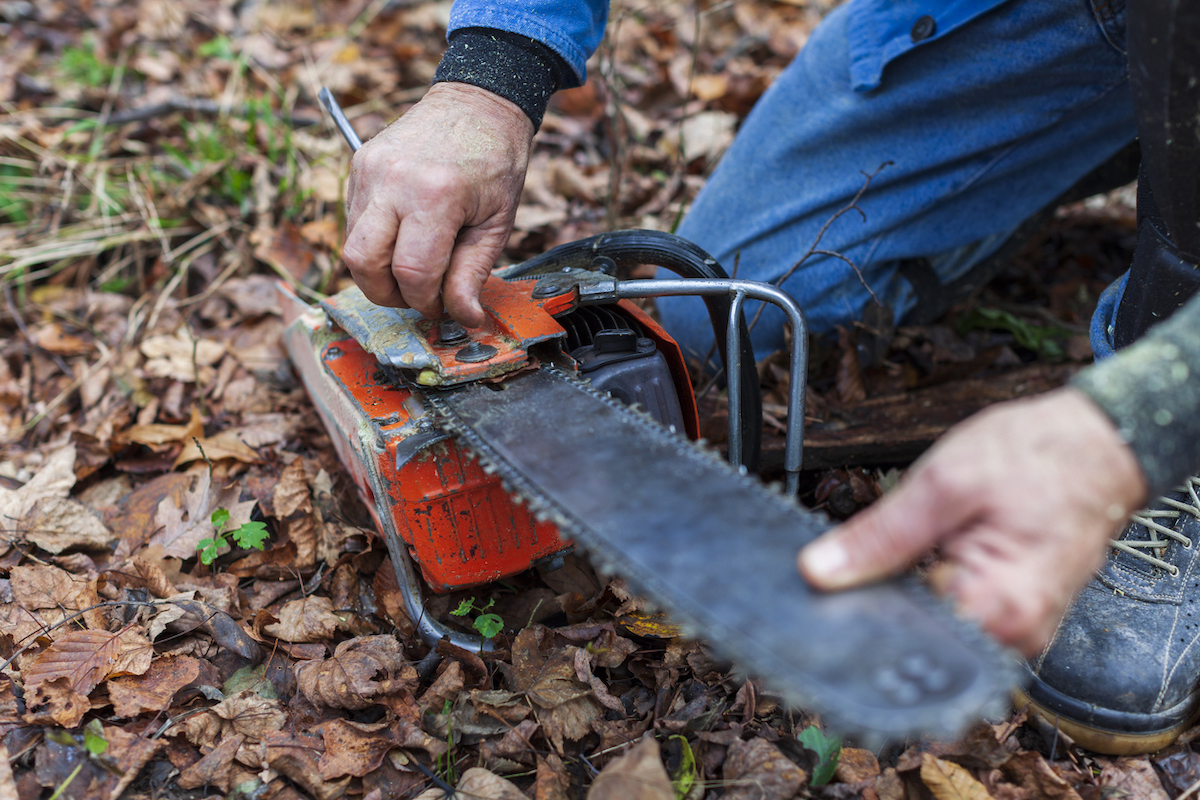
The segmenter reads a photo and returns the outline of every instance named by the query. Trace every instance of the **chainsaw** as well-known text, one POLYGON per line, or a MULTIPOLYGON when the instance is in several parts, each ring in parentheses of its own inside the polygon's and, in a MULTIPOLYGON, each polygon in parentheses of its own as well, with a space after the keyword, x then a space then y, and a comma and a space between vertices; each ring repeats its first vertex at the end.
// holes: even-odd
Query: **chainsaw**
MULTIPOLYGON (((355 287, 310 306, 284 287, 287 350, 338 452, 385 540, 408 614, 424 641, 482 650, 491 644, 434 619, 425 609, 424 591, 444 592, 490 582, 539 565, 554 568, 570 550, 582 551, 601 573, 618 575, 679 625, 794 705, 819 711, 827 724, 871 744, 918 734, 952 735, 980 717, 1001 717, 1018 672, 1013 657, 910 577, 831 594, 810 589, 795 569, 795 553, 832 524, 795 501, 802 456, 807 335, 802 311, 788 293, 770 284, 729 278, 717 262, 689 241, 657 231, 617 231, 557 247, 522 264, 494 271, 481 289, 485 325, 467 329, 450 319, 427 320, 416 311, 375 306, 355 287), (701 443, 693 390, 680 346, 632 300, 665 295, 700 295, 707 305, 724 368, 729 410, 728 459, 701 443), (742 307, 748 300, 772 303, 785 313, 793 328, 783 486, 768 487, 750 472, 761 442, 761 399, 742 307), (639 264, 679 273, 680 279, 622 280, 616 276, 639 264)), ((323 95, 336 121, 341 111, 323 95)))

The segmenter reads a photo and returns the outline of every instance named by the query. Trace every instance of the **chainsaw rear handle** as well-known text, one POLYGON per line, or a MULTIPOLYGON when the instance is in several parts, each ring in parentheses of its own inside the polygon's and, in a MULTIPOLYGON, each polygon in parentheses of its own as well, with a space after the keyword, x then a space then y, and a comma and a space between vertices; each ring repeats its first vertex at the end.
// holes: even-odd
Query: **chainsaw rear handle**
MULTIPOLYGON (((673 234, 650 230, 623 230, 599 235, 558 246, 505 271, 506 279, 527 278, 568 268, 609 271, 614 268, 648 265, 666 268, 687 279, 728 279, 729 275, 713 257, 693 243, 673 234)), ((738 313, 740 358, 735 359, 741 378, 735 381, 738 397, 733 400, 741 409, 742 464, 753 472, 760 458, 762 429, 762 403, 755 360, 744 316, 738 313)), ((722 364, 727 367, 729 362, 726 346, 729 322, 736 300, 726 293, 704 297, 722 364)))

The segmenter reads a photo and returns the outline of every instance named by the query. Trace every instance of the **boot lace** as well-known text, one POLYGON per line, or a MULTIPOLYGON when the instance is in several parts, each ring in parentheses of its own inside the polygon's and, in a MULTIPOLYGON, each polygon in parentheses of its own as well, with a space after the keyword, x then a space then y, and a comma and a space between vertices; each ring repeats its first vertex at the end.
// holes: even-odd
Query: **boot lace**
POLYGON ((1122 539, 1110 540, 1110 546, 1146 562, 1175 576, 1179 574, 1179 567, 1162 559, 1168 545, 1173 540, 1188 548, 1192 546, 1192 540, 1176 531, 1173 527, 1184 513, 1200 519, 1200 494, 1196 491, 1200 485, 1200 477, 1193 476, 1188 478, 1184 485, 1174 490, 1185 495, 1185 503, 1168 496, 1160 497, 1155 505, 1132 514, 1130 524, 1126 526, 1122 539), (1133 523, 1143 525, 1148 534, 1148 539, 1136 540, 1123 538, 1131 532, 1133 523))

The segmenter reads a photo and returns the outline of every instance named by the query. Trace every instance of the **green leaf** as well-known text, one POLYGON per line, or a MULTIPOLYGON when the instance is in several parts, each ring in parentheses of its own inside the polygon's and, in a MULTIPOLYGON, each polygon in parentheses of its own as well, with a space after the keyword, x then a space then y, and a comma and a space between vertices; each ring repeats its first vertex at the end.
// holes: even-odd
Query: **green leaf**
POLYGON ((77 746, 77 742, 73 736, 68 731, 61 729, 51 729, 44 732, 45 738, 57 744, 67 746, 77 746))
POLYGON ((245 549, 254 549, 261 550, 265 549, 265 542, 270 536, 265 523, 260 521, 250 521, 243 524, 232 532, 233 539, 239 546, 245 549))
POLYGON ((99 59, 91 47, 79 47, 68 45, 63 50, 59 60, 60 65, 65 75, 74 81, 96 88, 106 86, 111 79, 115 68, 99 59))
POLYGON ((498 615, 491 613, 481 614, 473 621, 473 626, 484 638, 491 639, 500 633, 504 626, 503 618, 498 615))
POLYGON ((840 737, 827 735, 815 726, 809 726, 802 731, 797 738, 802 745, 817 756, 817 763, 813 769, 810 785, 816 787, 824 786, 832 779, 840 756, 841 744, 840 737))
POLYGON ((677 734, 670 737, 670 741, 678 740, 681 748, 681 759, 677 768, 672 772, 671 779, 676 800, 682 800, 690 793, 697 778, 697 773, 694 755, 689 743, 684 736, 677 734))
POLYGON ((224 683, 221 688, 223 694, 228 697, 248 689, 254 690, 256 694, 267 699, 277 699, 277 695, 274 685, 266 677, 266 667, 263 663, 255 667, 243 667, 234 672, 224 683))
POLYGON ((199 46, 196 51, 199 56, 206 58, 214 58, 232 60, 234 56, 230 39, 222 35, 219 35, 199 46))
POLYGON ((973 329, 1003 330, 1013 334, 1017 344, 1046 358, 1054 361, 1065 356, 1061 342, 1071 335, 1071 330, 1051 324, 1039 324, 1030 322, 1002 309, 983 307, 972 308, 971 313, 957 324, 960 332, 973 329))
POLYGON ((222 508, 218 508, 211 514, 211 521, 214 526, 219 531, 229 519, 231 513, 226 509, 222 508))
POLYGON ((103 734, 103 727, 99 720, 92 719, 84 729, 84 746, 90 755, 95 756, 101 755, 108 749, 108 743, 103 734))
POLYGON ((203 539, 196 545, 199 552, 199 558, 202 563, 206 565, 210 565, 217 558, 219 549, 224 540, 223 537, 218 536, 217 538, 209 538, 203 539))
POLYGON ((474 608, 474 597, 471 597, 460 602, 459 606, 450 612, 451 615, 458 616, 465 616, 471 612, 474 608))

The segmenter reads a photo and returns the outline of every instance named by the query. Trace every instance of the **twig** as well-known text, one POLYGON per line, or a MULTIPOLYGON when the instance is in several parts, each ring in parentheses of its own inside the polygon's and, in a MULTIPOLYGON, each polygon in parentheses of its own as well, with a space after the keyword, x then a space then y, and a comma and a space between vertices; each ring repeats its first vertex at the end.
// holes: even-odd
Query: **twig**
POLYGON ((433 771, 426 767, 414 758, 410 761, 421 773, 433 783, 436 788, 443 789, 445 800, 454 800, 457 796, 456 790, 436 775, 433 771))
POLYGON ((24 425, 24 432, 28 433, 44 418, 68 397, 107 364, 116 351, 105 347, 102 343, 97 342, 98 346, 102 348, 102 355, 100 359, 80 376, 76 378, 63 390, 40 412, 24 425))
POLYGON ((114 99, 119 95, 120 87, 124 77, 128 55, 128 51, 122 48, 105 94, 105 98, 89 147, 89 157, 94 160, 98 157, 103 146, 103 133, 112 110, 114 99))
MULTIPOLYGON (((213 100, 175 96, 164 102, 118 112, 110 115, 106 124, 113 125, 122 125, 137 122, 144 122, 176 112, 190 112, 216 116, 221 112, 220 104, 213 100)), ((276 117, 296 128, 307 127, 319 124, 320 120, 312 117, 291 115, 279 113, 276 117)), ((243 118, 255 114, 260 114, 260 110, 252 110, 248 105, 241 105, 229 110, 232 115, 243 118)))
MULTIPOLYGON (((854 270, 860 281, 878 305, 882 305, 860 270, 851 260, 840 254, 819 248, 821 241, 833 223, 851 211, 857 211, 866 223, 866 215, 858 205, 874 178, 886 167, 894 165, 893 161, 889 160, 882 163, 871 173, 861 172, 866 179, 849 204, 838 210, 823 224, 809 248, 787 271, 773 283, 779 287, 796 272, 812 255, 819 254, 836 257, 848 263, 854 270)), ((756 313, 748 327, 751 332, 759 320, 765 308, 766 303, 760 303, 756 313)))

